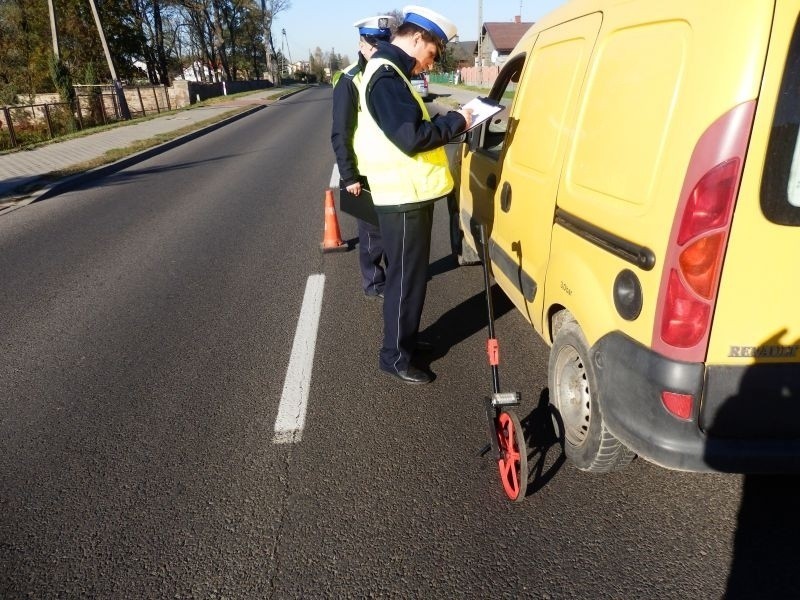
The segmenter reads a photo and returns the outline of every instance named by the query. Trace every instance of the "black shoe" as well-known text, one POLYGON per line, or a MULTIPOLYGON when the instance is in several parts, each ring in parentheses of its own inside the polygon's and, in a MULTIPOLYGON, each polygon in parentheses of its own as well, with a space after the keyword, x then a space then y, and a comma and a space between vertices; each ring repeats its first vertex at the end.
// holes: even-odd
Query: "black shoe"
POLYGON ((415 384, 426 384, 431 382, 432 378, 428 373, 417 368, 409 364, 409 367, 405 370, 388 370, 381 368, 384 372, 397 378, 406 383, 415 384))
POLYGON ((381 291, 380 292, 373 294, 365 292, 365 296, 368 300, 373 301, 382 301, 384 298, 384 293, 385 292, 381 291))

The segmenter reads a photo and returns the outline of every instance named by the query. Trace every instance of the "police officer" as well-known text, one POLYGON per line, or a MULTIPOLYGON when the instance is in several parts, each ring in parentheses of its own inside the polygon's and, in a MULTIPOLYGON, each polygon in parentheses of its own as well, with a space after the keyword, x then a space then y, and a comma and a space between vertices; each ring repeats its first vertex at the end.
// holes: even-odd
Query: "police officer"
MULTIPOLYGON (((359 171, 353 147, 353 135, 357 126, 358 112, 358 85, 368 60, 375 53, 377 40, 389 41, 395 18, 386 15, 366 18, 354 23, 360 34, 358 60, 345 69, 334 82, 331 139, 341 179, 339 188, 359 198, 368 188, 359 171)), ((364 294, 368 299, 383 299, 386 274, 383 265, 385 258, 379 226, 362 219, 357 219, 359 243, 359 263, 364 294)), ((367 191, 363 198, 364 202, 373 203, 367 191)))
POLYGON ((367 63, 359 89, 361 110, 354 143, 360 171, 368 177, 372 197, 377 213, 388 263, 383 310, 384 337, 379 360, 381 370, 407 383, 422 384, 432 381, 432 375, 411 363, 418 346, 417 336, 426 293, 434 201, 444 198, 454 187, 443 146, 470 126, 471 114, 467 111, 453 111, 431 118, 422 100, 410 84, 409 77, 430 69, 443 52, 447 41, 456 35, 456 26, 443 16, 425 7, 409 6, 404 9, 404 21, 398 28, 391 42, 377 42, 378 50, 367 63))

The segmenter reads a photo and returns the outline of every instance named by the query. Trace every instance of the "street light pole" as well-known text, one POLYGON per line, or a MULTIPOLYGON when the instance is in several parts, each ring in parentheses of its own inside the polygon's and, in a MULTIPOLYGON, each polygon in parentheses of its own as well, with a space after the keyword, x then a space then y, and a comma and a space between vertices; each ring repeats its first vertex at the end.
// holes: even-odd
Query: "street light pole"
POLYGON ((102 45, 111 75, 116 94, 119 102, 120 109, 123 119, 130 120, 131 116, 129 108, 120 82, 117 76, 103 30, 95 2, 95 0, 89 0, 91 8, 102 45))

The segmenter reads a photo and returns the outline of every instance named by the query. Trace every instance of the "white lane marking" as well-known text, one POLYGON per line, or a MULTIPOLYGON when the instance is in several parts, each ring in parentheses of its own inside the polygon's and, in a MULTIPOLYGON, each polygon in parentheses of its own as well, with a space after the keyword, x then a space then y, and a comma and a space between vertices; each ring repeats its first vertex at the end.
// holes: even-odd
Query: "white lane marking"
POLYGON ((314 358, 316 341, 321 309, 325 278, 325 274, 312 274, 308 279, 290 357, 274 429, 273 444, 297 443, 301 441, 304 426, 314 358))

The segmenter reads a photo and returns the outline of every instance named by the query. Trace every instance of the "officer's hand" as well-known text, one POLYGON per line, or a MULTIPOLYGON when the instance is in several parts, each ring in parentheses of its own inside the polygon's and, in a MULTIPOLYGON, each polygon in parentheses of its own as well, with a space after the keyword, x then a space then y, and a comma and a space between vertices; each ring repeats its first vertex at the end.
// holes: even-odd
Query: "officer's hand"
POLYGON ((356 183, 346 186, 346 190, 355 196, 359 196, 361 192, 362 187, 360 182, 356 182, 356 183))
POLYGON ((466 124, 465 131, 471 127, 473 118, 473 113, 472 109, 463 109, 463 108, 457 111, 465 120, 466 124))

